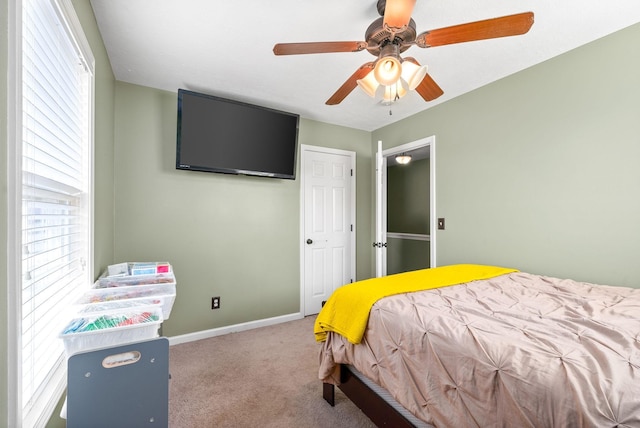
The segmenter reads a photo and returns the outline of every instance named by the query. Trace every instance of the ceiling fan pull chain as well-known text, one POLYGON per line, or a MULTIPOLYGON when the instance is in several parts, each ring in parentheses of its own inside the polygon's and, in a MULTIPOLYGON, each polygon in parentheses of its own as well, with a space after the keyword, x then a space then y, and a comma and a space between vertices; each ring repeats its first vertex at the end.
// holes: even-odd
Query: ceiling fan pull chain
POLYGON ((400 99, 399 91, 398 89, 398 85, 400 85, 399 81, 394 84, 396 85, 395 92, 392 92, 392 86, 387 86, 386 85, 385 90, 389 90, 388 102, 389 108, 389 115, 392 115, 392 109, 393 103, 394 103, 400 99))

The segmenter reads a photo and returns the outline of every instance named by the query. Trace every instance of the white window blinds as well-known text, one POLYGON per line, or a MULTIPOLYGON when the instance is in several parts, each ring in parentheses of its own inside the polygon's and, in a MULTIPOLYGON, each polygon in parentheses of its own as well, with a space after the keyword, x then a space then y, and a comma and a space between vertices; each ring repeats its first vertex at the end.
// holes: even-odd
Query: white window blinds
POLYGON ((20 274, 21 330, 19 357, 21 364, 19 387, 22 426, 41 426, 46 423, 64 385, 66 369, 62 342, 58 336, 68 318, 67 313, 71 305, 90 284, 92 182, 91 178, 92 64, 84 56, 73 30, 78 27, 68 22, 70 3, 56 0, 22 0, 21 77, 21 149, 21 235, 18 239, 21 268, 20 274))

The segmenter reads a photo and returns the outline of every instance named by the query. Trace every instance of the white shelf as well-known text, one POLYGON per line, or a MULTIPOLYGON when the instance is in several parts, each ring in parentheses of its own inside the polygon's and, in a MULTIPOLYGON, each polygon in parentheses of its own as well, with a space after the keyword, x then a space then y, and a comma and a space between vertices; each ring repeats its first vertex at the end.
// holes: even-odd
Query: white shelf
POLYGON ((425 241, 430 241, 430 235, 420 234, 403 233, 399 233, 387 232, 387 238, 404 239, 416 240, 425 241))

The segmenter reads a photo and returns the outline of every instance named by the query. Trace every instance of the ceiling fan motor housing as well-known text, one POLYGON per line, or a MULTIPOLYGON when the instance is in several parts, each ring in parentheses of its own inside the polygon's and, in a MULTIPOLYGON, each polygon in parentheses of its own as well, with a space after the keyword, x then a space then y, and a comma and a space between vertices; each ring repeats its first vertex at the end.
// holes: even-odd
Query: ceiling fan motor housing
POLYGON ((381 48, 390 43, 398 44, 400 53, 406 51, 412 44, 416 38, 417 33, 415 21, 411 18, 407 27, 393 33, 386 28, 383 23, 384 18, 381 17, 375 20, 367 29, 365 33, 365 39, 367 43, 367 51, 378 58, 381 48))

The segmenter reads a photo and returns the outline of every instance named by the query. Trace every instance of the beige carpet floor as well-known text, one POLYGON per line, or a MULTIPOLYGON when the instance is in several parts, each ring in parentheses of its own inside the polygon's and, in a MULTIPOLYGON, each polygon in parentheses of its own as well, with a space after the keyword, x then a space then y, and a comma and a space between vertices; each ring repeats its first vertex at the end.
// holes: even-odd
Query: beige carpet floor
POLYGON ((374 427, 370 420, 336 388, 336 405, 332 408, 322 397, 322 386, 317 374, 320 345, 316 343, 313 334, 314 317, 307 317, 300 320, 173 346, 170 349, 169 428, 198 427, 279 427, 374 427))

